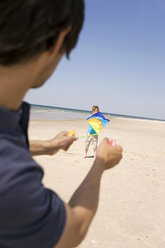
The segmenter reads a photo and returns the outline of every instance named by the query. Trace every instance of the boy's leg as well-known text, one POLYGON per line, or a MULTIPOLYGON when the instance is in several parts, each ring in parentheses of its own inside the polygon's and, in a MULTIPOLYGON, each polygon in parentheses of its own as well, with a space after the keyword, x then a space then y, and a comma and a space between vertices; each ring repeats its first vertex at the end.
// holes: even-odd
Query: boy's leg
POLYGON ((88 157, 87 156, 88 151, 90 143, 91 143, 91 137, 87 137, 85 141, 85 154, 84 158, 88 157))
POLYGON ((85 154, 84 158, 87 158, 88 149, 85 149, 85 154))
POLYGON ((96 158, 96 153, 98 141, 98 135, 96 135, 92 137, 92 140, 94 152, 94 158, 96 158))

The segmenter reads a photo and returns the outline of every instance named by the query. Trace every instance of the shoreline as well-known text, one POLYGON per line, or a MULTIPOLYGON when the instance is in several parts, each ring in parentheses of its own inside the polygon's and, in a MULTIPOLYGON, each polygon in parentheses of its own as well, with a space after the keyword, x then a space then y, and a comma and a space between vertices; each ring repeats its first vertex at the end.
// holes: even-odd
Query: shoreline
MULTIPOLYGON (((71 108, 57 107, 53 106, 39 105, 35 104, 31 104, 31 109, 34 115, 34 110, 36 110, 36 114, 38 110, 42 109, 42 111, 46 110, 48 112, 56 111, 60 112, 60 111, 68 113, 70 112, 78 114, 83 114, 90 115, 91 113, 91 111, 89 110, 75 109, 71 108)), ((108 116, 112 118, 114 117, 117 118, 126 118, 137 119, 148 120, 161 121, 165 122, 165 119, 154 118, 150 117, 138 116, 131 115, 110 113, 106 112, 102 112, 102 114, 108 117, 108 116)))
MULTIPOLYGON (((165 120, 150 119, 136 118, 127 117, 107 116, 109 117, 105 116, 106 117, 110 119, 110 121, 113 120, 123 120, 127 121, 125 120, 136 121, 140 121, 144 122, 142 121, 146 122, 145 121, 149 122, 152 121, 150 122, 164 123, 165 125, 165 120)), ((68 119, 62 120, 41 118, 40 119, 38 118, 34 119, 36 118, 30 118, 30 121, 53 121, 51 122, 56 121, 85 121, 83 120, 88 121, 83 118, 68 119)))

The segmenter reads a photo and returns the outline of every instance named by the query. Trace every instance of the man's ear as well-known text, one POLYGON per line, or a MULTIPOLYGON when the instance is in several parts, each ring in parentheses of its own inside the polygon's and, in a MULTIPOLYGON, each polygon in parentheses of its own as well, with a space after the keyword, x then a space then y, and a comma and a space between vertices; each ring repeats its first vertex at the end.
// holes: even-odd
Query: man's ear
POLYGON ((71 30, 71 26, 68 26, 65 30, 61 31, 55 44, 53 48, 51 50, 50 48, 49 55, 53 56, 52 55, 54 56, 55 55, 60 51, 63 46, 63 43, 66 36, 70 31, 71 30))

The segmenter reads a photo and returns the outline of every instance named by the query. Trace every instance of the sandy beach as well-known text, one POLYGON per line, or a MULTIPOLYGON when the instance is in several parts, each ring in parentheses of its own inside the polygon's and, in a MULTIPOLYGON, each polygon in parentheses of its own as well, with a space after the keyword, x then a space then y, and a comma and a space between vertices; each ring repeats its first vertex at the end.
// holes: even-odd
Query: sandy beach
MULTIPOLYGON (((84 241, 79 247, 85 248, 164 248, 165 246, 165 148, 165 122, 122 118, 113 117, 110 124, 105 127, 99 137, 99 141, 105 137, 116 139, 117 143, 123 147, 123 158, 120 164, 116 167, 104 173, 101 184, 100 203, 96 216, 84 241)), ((67 202, 74 191, 88 172, 93 162, 93 158, 83 159, 84 153, 84 139, 80 139, 66 152, 60 151, 57 155, 51 156, 39 156, 33 158, 44 168, 45 174, 43 183, 49 188, 55 191, 67 202)), ((68 131, 72 129, 76 130, 77 136, 86 135, 88 124, 86 120, 51 121, 31 120, 29 128, 29 139, 49 139, 55 136, 59 132, 63 130, 68 131)), ((92 149, 88 155, 93 155, 92 149)))

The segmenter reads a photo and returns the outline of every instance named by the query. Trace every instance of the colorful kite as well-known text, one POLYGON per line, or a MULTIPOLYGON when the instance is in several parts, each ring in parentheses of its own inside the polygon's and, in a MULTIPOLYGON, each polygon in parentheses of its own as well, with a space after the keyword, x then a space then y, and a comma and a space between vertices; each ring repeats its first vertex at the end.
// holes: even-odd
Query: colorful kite
POLYGON ((87 118, 88 121, 90 125, 89 126, 88 132, 92 134, 100 134, 100 133, 105 126, 110 122, 110 120, 105 118, 101 113, 102 112, 99 112, 87 118))

